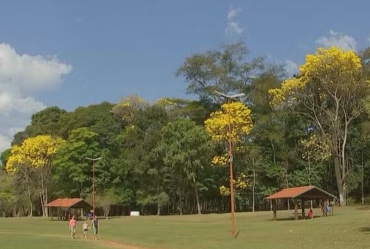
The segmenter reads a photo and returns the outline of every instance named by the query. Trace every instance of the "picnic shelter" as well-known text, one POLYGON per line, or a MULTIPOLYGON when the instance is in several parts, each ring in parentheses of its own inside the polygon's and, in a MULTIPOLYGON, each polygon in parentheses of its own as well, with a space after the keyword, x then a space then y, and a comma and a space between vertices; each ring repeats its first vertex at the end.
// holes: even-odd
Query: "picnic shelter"
POLYGON ((56 209, 57 213, 58 220, 69 220, 71 215, 71 211, 74 210, 74 211, 79 210, 85 211, 86 213, 90 210, 91 210, 92 206, 82 198, 59 198, 47 204, 46 207, 49 207, 51 211, 51 219, 53 219, 53 210, 52 208, 56 209))
MULTIPOLYGON (((323 204, 322 203, 323 209, 323 216, 327 216, 327 209, 328 201, 335 200, 336 198, 335 196, 315 186, 303 186, 301 187, 287 188, 280 191, 265 198, 265 200, 272 200, 273 218, 275 221, 277 218, 277 199, 293 199, 294 203, 294 216, 295 220, 298 220, 298 200, 302 200, 302 205, 304 201, 311 200, 321 200, 323 204)), ((303 204, 302 207, 302 217, 305 217, 305 209, 303 204)))

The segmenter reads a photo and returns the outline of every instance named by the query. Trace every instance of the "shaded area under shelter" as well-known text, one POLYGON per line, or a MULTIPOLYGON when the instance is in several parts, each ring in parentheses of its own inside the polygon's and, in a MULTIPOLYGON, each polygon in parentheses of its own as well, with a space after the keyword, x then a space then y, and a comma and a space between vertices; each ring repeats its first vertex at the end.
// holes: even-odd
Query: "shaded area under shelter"
MULTIPOLYGON (((265 198, 265 200, 272 200, 273 219, 276 220, 277 218, 277 200, 282 199, 293 199, 294 205, 294 216, 295 220, 298 220, 298 200, 302 200, 302 214, 301 212, 302 217, 305 217, 305 209, 303 203, 308 200, 321 200, 323 216, 327 216, 327 207, 331 200, 335 201, 336 197, 335 196, 315 186, 301 186, 303 187, 287 188, 282 190, 265 198)), ((333 208, 331 208, 331 213, 333 213, 333 208)))
POLYGON ((59 221, 60 220, 70 220, 71 216, 71 211, 74 211, 72 215, 75 215, 77 219, 79 218, 85 213, 87 214, 92 207, 88 202, 81 198, 61 198, 53 201, 47 204, 46 207, 49 207, 51 212, 51 218, 53 221, 53 214, 56 209, 56 215, 59 221))

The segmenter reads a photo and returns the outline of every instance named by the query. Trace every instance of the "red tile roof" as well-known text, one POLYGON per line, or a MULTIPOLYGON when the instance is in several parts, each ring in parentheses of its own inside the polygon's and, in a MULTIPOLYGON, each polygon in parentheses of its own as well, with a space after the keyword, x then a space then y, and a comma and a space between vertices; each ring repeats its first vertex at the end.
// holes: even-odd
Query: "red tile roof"
POLYGON ((46 205, 48 207, 56 207, 69 208, 81 202, 86 202, 81 198, 59 198, 61 199, 57 199, 51 202, 46 205))
POLYGON ((299 196, 304 193, 308 191, 317 188, 314 186, 302 186, 304 187, 300 187, 290 188, 284 189, 276 193, 265 198, 266 199, 283 199, 294 198, 299 196))

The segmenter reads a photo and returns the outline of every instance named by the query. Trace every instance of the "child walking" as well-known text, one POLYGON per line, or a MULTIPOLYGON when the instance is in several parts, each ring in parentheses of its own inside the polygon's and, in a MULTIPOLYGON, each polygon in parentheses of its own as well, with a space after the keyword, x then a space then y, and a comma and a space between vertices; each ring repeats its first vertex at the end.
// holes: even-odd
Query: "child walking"
POLYGON ((83 238, 87 239, 88 227, 87 221, 85 221, 82 226, 83 232, 83 238))

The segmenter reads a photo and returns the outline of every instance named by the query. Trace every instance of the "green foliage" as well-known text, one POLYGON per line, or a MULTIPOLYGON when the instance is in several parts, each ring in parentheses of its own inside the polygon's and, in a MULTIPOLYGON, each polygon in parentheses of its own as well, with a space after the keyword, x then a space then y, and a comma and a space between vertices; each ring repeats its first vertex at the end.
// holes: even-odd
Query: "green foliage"
POLYGON ((105 216, 107 220, 110 212, 111 206, 119 203, 122 201, 119 194, 117 194, 116 190, 112 188, 108 189, 105 189, 96 196, 96 203, 97 207, 101 207, 102 208, 104 212, 104 216, 105 216))
POLYGON ((12 142, 12 145, 20 145, 23 141, 29 137, 32 137, 40 135, 48 135, 59 136, 64 138, 63 129, 64 127, 62 123, 62 119, 67 113, 66 111, 55 106, 51 106, 32 115, 31 120, 31 124, 27 126, 25 130, 20 132, 16 133, 12 142))
POLYGON ((7 177, 4 173, 0 173, 0 211, 6 212, 11 211, 8 209, 11 209, 13 204, 15 203, 17 197, 15 192, 14 183, 14 177, 7 177))
POLYGON ((370 148, 370 129, 367 81, 370 75, 369 50, 361 52, 359 58, 351 52, 344 53, 337 49, 328 49, 333 56, 327 56, 327 51, 320 49, 316 55, 310 55, 297 77, 286 79, 281 65, 268 65, 263 58, 248 58, 249 53, 244 43, 240 42, 223 46, 219 49, 194 54, 186 58, 175 74, 185 78, 188 93, 196 95, 198 99, 182 99, 166 97, 150 102, 137 95, 124 96, 118 103, 105 102, 75 109, 69 112, 57 107, 49 107, 33 115, 30 123, 24 130, 16 133, 12 142, 14 155, 8 149, 1 154, 1 164, 16 169, 12 174, 0 170, 0 209, 9 216, 41 214, 40 203, 63 197, 76 197, 91 198, 92 184, 92 162, 85 157, 103 157, 94 164, 97 211, 109 215, 120 215, 131 210, 139 210, 144 214, 157 214, 223 212, 230 212, 230 199, 225 196, 230 194, 230 181, 227 131, 228 125, 227 115, 217 118, 213 113, 220 113, 228 105, 213 94, 214 90, 229 93, 243 92, 247 97, 240 100, 231 121, 233 142, 233 168, 237 211, 270 209, 264 198, 282 188, 313 184, 337 195, 350 197, 353 202, 365 201, 370 192, 370 157, 367 152, 370 148), (31 160, 19 160, 33 154, 37 154, 40 150, 29 152, 21 149, 25 141, 36 141, 38 137, 61 138, 66 141, 48 157, 46 171, 28 166, 40 163, 37 156, 31 160), (337 87, 342 95, 339 114, 335 115, 336 98, 330 95, 337 87), (331 67, 325 67, 322 58, 331 60, 331 67), (344 68, 337 75, 334 65, 344 68), (40 179, 44 179, 48 186, 43 188, 40 179), (311 75, 321 76, 314 80, 311 75), (338 168, 342 177, 338 178, 338 168), (278 105, 270 106, 271 101, 278 105), (17 159, 16 154, 24 156, 17 159))
POLYGON ((255 76, 262 73, 265 65, 264 58, 260 57, 248 61, 246 58, 249 52, 244 43, 242 42, 238 42, 236 43, 222 46, 220 51, 215 50, 211 50, 204 53, 197 53, 187 58, 181 67, 176 71, 176 76, 183 76, 188 84, 187 93, 199 95, 201 99, 210 97, 212 92, 216 90, 221 92, 228 93, 235 91, 244 92, 248 92, 250 84, 253 80, 255 76))
POLYGON ((11 150, 10 148, 2 152, 0 157, 1 167, 4 167, 6 164, 11 154, 11 150))
POLYGON ((72 131, 66 142, 61 148, 54 162, 55 170, 55 178, 59 183, 62 190, 67 194, 78 193, 78 196, 83 197, 90 191, 92 171, 92 167, 91 162, 85 159, 87 157, 96 157, 100 155, 100 151, 99 138, 98 134, 85 127, 78 128, 72 131), (66 182, 71 182, 73 185, 65 185, 66 182))

